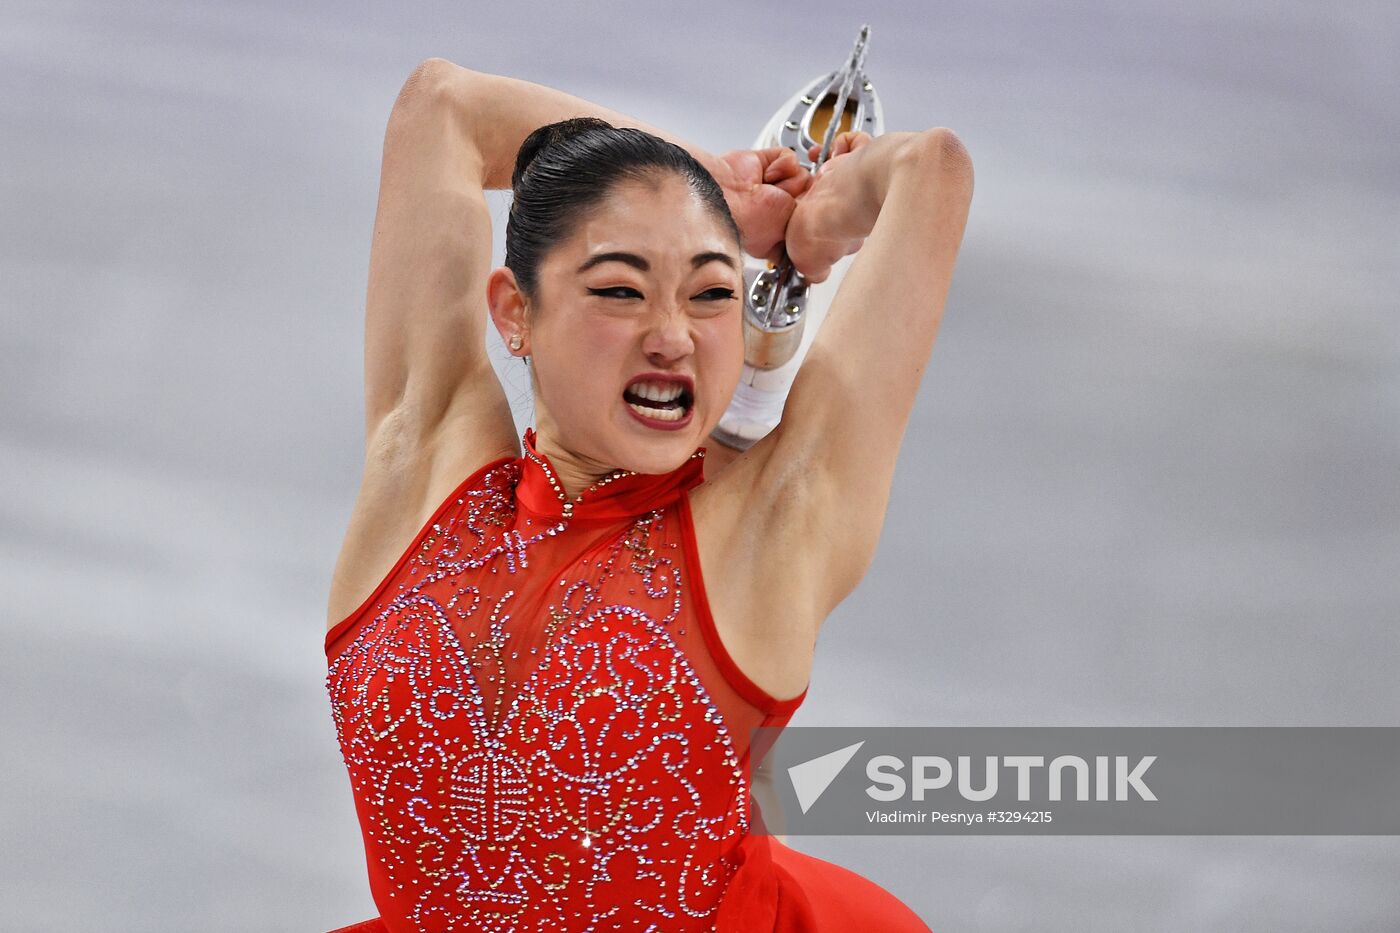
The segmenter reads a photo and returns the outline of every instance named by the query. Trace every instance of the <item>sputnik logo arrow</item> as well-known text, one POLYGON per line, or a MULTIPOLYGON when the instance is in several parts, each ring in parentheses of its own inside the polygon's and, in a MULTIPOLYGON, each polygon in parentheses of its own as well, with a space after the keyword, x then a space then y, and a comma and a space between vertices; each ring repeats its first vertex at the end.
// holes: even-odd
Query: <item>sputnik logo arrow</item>
POLYGON ((787 769, 803 813, 807 813, 865 742, 862 741, 791 767, 787 769))

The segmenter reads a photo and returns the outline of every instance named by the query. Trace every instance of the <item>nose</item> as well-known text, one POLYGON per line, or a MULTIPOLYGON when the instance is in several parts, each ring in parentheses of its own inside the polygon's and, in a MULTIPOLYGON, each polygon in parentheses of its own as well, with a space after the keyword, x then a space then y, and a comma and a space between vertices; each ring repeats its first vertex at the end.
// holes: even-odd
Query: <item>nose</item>
POLYGON ((683 358, 694 352, 694 343, 688 316, 681 307, 672 306, 657 309, 650 319, 643 340, 642 349, 653 364, 666 364, 683 358))

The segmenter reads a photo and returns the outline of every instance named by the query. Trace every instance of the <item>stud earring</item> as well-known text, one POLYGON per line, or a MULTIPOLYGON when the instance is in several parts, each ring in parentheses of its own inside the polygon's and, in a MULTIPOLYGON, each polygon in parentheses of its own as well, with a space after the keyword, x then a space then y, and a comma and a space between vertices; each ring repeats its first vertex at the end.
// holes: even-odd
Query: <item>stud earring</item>
POLYGON ((519 334, 515 334, 510 337, 509 344, 511 351, 519 351, 523 344, 522 338, 519 334))

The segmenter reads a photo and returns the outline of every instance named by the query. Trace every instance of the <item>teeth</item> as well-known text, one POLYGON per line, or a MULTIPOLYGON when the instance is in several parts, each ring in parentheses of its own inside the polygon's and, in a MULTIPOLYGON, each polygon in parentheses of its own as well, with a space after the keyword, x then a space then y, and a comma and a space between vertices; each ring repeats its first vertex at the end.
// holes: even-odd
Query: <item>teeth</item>
POLYGON ((654 401, 667 402, 674 400, 682 394, 684 388, 678 383, 641 382, 630 386, 630 390, 637 395, 654 401))
POLYGON ((665 421, 673 421, 681 419, 685 414, 685 410, 678 408, 654 408, 630 402, 626 403, 635 411, 647 417, 665 421))

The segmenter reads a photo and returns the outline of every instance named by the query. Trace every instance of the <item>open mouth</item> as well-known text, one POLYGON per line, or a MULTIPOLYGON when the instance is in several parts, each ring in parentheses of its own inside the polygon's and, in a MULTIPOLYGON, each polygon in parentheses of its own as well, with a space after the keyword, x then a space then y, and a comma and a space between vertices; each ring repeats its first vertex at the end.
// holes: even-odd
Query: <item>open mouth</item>
POLYGON ((679 380, 643 379, 630 384, 623 392, 624 401, 640 416, 661 421, 679 421, 687 415, 693 404, 693 392, 687 382, 679 380))

